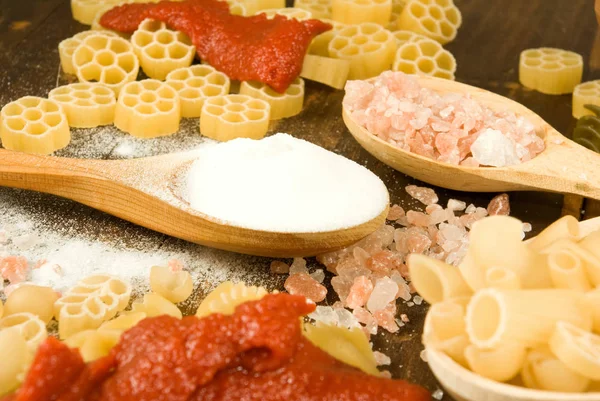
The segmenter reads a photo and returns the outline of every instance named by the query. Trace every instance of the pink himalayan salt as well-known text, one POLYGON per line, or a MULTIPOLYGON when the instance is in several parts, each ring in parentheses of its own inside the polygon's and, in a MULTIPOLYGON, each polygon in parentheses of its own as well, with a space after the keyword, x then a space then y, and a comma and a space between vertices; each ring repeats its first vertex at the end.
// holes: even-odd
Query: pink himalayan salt
POLYGON ((424 213, 420 212, 412 211, 412 210, 407 213, 406 217, 409 224, 418 226, 422 227, 426 227, 430 225, 430 217, 424 213))
POLYGON ((411 322, 410 321, 408 317, 406 314, 401 314, 400 317, 401 321, 405 323, 411 322))
POLYGON ((437 203, 439 199, 436 193, 432 189, 424 187, 419 187, 415 185, 408 185, 405 189, 408 194, 412 197, 418 200, 425 205, 429 205, 437 203))
POLYGON ((388 212, 387 219, 387 220, 394 221, 405 215, 405 212, 403 208, 396 204, 391 206, 388 212))
POLYGON ((270 267, 270 271, 275 274, 288 274, 289 272, 289 266, 285 263, 284 262, 275 260, 271 262, 270 267))
POLYGON ((385 308, 377 311, 372 314, 377 321, 379 326, 383 327, 383 328, 392 333, 398 332, 399 327, 395 320, 396 308, 395 303, 389 303, 385 308))
POLYGON ((408 249, 409 253, 417 253, 421 254, 428 250, 432 243, 431 239, 425 234, 417 233, 409 236, 406 242, 408 249))
POLYGON ((492 216, 497 215, 510 215, 510 207, 509 198, 508 194, 504 193, 499 195, 498 195, 493 198, 488 205, 487 210, 488 215, 492 216))
POLYGON ((370 279, 366 276, 360 276, 355 278, 346 301, 346 305, 350 308, 353 309, 364 306, 368 300, 373 290, 373 284, 370 279))
POLYGON ((0 275, 4 280, 8 280, 12 284, 16 284, 25 281, 27 277, 28 267, 28 263, 26 258, 21 256, 8 256, 0 259, 0 275))
POLYGON ((373 255, 366 263, 366 267, 371 271, 377 273, 390 274, 392 270, 397 268, 401 262, 396 254, 388 250, 383 250, 373 255))
POLYGON ((384 277, 377 280, 373 290, 366 304, 368 310, 373 313, 385 309, 387 305, 394 301, 398 292, 398 285, 388 277, 384 277))
POLYGON ((374 351, 373 354, 376 362, 378 366, 386 365, 390 365, 391 363, 391 358, 388 356, 378 351, 374 351))
POLYGON ((168 267, 170 271, 174 272, 178 272, 183 270, 184 268, 184 264, 180 261, 177 259, 172 259, 168 261, 168 267))
POLYGON ((47 259, 39 259, 35 264, 33 267, 33 269, 38 269, 42 266, 46 264, 48 262, 47 259))
POLYGON ((306 260, 303 258, 294 258, 292 263, 289 269, 289 273, 291 274, 295 274, 300 273, 308 274, 308 270, 306 266, 306 260))
MULTIPOLYGON (((343 101, 345 107, 351 114, 354 120, 373 134, 399 148, 430 158, 448 163, 474 167, 478 167, 479 163, 472 157, 471 148, 481 134, 486 130, 495 130, 501 133, 505 143, 501 143, 494 137, 485 137, 477 143, 478 149, 489 149, 510 145, 506 150, 518 156, 517 161, 522 162, 532 159, 544 149, 543 140, 536 135, 534 126, 528 120, 509 111, 496 112, 467 95, 456 93, 441 94, 429 89, 420 87, 416 79, 401 72, 386 71, 372 81, 348 81, 346 85, 346 94, 343 101)), ((494 156, 493 151, 489 155, 494 156)))
POLYGON ((289 276, 284 284, 284 288, 292 295, 302 295, 316 303, 324 300, 327 293, 327 289, 307 274, 303 273, 299 273, 297 274, 293 274, 289 276))
POLYGON ((318 269, 313 272, 309 274, 314 280, 322 284, 325 278, 325 274, 323 270, 322 269, 318 269))

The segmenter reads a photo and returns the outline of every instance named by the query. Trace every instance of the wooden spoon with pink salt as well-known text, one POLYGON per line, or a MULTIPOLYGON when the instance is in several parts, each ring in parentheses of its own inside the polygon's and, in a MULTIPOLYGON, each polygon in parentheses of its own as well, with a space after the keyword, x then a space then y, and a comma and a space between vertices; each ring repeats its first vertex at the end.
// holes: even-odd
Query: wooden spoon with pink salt
POLYGON ((539 116, 524 106, 512 100, 485 90, 458 82, 427 76, 407 76, 401 73, 387 72, 369 81, 349 81, 343 111, 344 122, 355 139, 371 154, 394 169, 433 185, 456 190, 478 192, 494 192, 518 190, 536 190, 576 194, 600 200, 600 156, 563 136, 539 116), (502 125, 511 125, 516 132, 509 133, 510 142, 527 141, 529 146, 519 146, 513 151, 504 147, 508 142, 499 135, 502 125), (455 158, 451 158, 453 150, 443 147, 449 142, 440 140, 440 133, 457 135, 455 158), (474 110, 473 124, 467 127, 470 116, 460 115, 454 110, 467 104, 474 110), (436 94, 425 101, 432 112, 425 110, 415 99, 423 100, 422 88, 436 94), (490 165, 507 163, 502 167, 482 166, 472 157, 475 153, 490 165), (526 137, 524 124, 544 142, 526 137), (459 148, 466 140, 471 149, 459 148), (509 115, 506 121, 499 121, 498 116, 509 115), (456 95, 462 95, 463 103, 459 104, 456 95), (408 120, 402 121, 402 116, 410 116, 408 120), (464 119, 457 124, 458 117, 464 119), (477 141, 476 149, 472 146, 477 141))

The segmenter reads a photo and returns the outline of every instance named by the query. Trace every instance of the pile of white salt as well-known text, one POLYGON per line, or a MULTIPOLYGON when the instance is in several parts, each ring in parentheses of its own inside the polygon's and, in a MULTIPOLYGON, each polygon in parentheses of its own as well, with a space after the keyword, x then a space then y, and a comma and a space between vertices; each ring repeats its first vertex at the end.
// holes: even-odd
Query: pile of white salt
POLYGON ((379 216, 389 204, 389 195, 384 183, 368 169, 348 159, 313 144, 286 134, 277 134, 261 140, 240 139, 201 148, 198 154, 198 158, 192 165, 188 173, 184 195, 193 209, 234 226, 273 232, 325 232, 357 226, 379 216))

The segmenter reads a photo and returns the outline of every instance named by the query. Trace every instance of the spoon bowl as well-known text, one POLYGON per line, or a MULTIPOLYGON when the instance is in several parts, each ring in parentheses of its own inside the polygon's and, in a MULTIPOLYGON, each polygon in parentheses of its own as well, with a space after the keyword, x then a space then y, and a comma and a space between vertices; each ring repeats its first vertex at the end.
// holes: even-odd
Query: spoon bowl
POLYGON ((468 94, 474 99, 496 111, 511 111, 526 118, 535 126, 536 132, 545 142, 545 150, 529 161, 508 167, 467 167, 437 161, 396 147, 374 135, 356 122, 346 108, 343 109, 343 119, 348 129, 361 146, 378 159, 392 168, 432 185, 461 191, 480 192, 496 192, 520 190, 536 190, 576 194, 600 200, 600 159, 599 155, 564 137, 539 116, 524 106, 507 98, 479 88, 453 81, 427 76, 415 77, 421 86, 442 93, 457 93, 468 94))
POLYGON ((198 156, 196 151, 192 151, 130 160, 97 160, 62 158, 29 154, 0 149, 0 186, 12 187, 48 193, 70 199, 155 231, 203 245, 220 249, 253 255, 275 257, 295 257, 312 256, 346 247, 365 237, 384 224, 387 213, 387 207, 376 217, 359 225, 334 231, 285 233, 249 229, 235 226, 192 209, 180 192, 182 176, 189 166, 198 156))

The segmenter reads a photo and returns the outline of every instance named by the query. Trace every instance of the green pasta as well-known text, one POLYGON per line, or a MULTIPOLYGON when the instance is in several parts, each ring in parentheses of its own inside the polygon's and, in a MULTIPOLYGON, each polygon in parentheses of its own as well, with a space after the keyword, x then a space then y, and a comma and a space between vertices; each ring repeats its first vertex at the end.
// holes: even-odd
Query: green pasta
POLYGON ((580 118, 577 123, 573 133, 573 140, 577 143, 595 152, 600 153, 600 108, 599 106, 587 104, 584 107, 596 114, 593 116, 587 115, 580 118))

